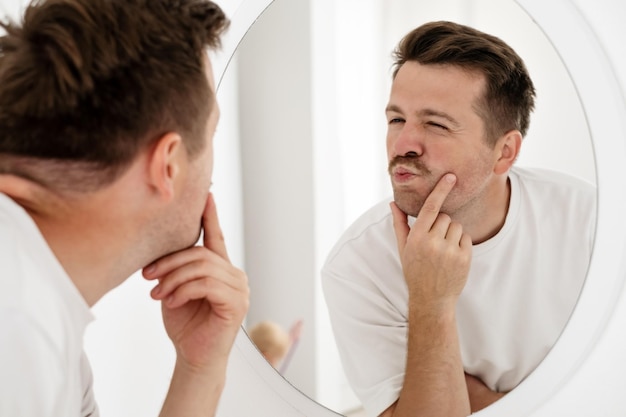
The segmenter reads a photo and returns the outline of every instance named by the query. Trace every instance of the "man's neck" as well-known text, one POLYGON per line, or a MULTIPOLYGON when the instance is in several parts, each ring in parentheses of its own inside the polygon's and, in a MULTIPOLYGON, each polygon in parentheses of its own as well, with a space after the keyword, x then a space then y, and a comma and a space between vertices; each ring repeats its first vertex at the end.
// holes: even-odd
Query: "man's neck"
POLYGON ((482 243, 492 238, 501 230, 505 223, 509 207, 511 191, 511 185, 508 176, 498 182, 494 183, 493 186, 486 190, 485 194, 481 200, 480 205, 473 205, 467 212, 460 216, 465 232, 471 236, 474 245, 482 243))
POLYGON ((93 305, 107 292, 121 283, 141 266, 132 266, 127 260, 133 248, 120 246, 120 242, 126 242, 133 233, 117 220, 120 216, 113 215, 119 208, 111 205, 117 200, 108 194, 115 190, 107 190, 90 194, 88 198, 64 198, 45 188, 28 180, 10 175, 0 175, 0 191, 10 197, 26 211, 35 223, 52 251, 89 306, 93 305))

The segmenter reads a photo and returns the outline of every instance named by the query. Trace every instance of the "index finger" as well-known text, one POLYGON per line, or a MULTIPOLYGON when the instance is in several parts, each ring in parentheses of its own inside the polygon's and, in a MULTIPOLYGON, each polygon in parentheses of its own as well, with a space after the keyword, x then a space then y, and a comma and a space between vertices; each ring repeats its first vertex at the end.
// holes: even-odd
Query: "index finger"
POLYGON ((439 214, 443 203, 454 186, 456 182, 456 176, 451 173, 447 173, 442 177, 428 196, 425 201, 417 216, 413 227, 417 227, 423 230, 430 230, 439 214))
POLYGON ((222 231, 218 219, 216 207, 212 193, 209 194, 202 218, 203 236, 203 242, 205 247, 220 256, 226 260, 229 260, 222 231))

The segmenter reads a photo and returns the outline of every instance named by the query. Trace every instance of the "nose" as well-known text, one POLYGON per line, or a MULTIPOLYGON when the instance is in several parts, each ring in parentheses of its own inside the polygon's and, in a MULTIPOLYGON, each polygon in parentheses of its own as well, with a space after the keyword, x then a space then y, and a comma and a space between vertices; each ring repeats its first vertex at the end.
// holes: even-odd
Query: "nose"
POLYGON ((388 131, 388 151, 390 157, 399 156, 422 156, 424 152, 424 136, 418 127, 411 126, 406 122, 402 127, 402 128, 395 131, 388 131))

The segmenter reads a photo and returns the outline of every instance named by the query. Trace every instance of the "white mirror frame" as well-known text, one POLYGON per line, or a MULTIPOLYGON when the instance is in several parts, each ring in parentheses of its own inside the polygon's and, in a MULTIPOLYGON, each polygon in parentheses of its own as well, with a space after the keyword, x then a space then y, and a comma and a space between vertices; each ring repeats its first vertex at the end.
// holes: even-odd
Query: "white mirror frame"
MULTIPOLYGON (((483 417, 510 416, 620 416, 626 414, 625 381, 626 361, 617 356, 626 352, 626 319, 619 312, 625 309, 624 285, 626 270, 626 165, 626 64, 620 40, 626 39, 626 31, 621 22, 626 16, 626 5, 610 0, 516 0, 539 25, 553 44, 569 71, 584 108, 594 145, 598 187, 598 215, 595 244, 587 281, 574 312, 557 343, 537 369, 514 390, 501 400, 479 413, 483 417)), ((338 415, 313 401, 297 390, 266 362, 242 329, 238 336, 230 358, 227 382, 217 415, 225 417, 244 415, 325 417, 338 415)), ((220 81, 230 58, 244 35, 271 0, 242 0, 231 19, 231 27, 223 45, 223 53, 214 59, 214 70, 220 81)), ((575 235, 563 239, 575 239, 575 235)))

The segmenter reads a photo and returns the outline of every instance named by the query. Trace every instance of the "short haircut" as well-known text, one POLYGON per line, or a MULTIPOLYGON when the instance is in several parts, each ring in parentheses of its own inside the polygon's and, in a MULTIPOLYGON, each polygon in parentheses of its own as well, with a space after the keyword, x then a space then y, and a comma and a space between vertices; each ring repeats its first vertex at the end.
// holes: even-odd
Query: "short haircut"
POLYGON ((408 33, 401 41, 394 52, 394 79, 401 65, 408 61, 414 61, 424 65, 451 65, 484 75, 486 84, 484 94, 476 105, 476 110, 484 121, 488 143, 493 145, 500 136, 511 130, 519 130, 524 137, 530 124, 530 114, 534 108, 535 89, 524 63, 514 50, 499 38, 479 31, 470 27, 451 22, 442 21, 425 24, 408 33))
POLYGON ((123 171, 143 148, 168 132, 179 132, 192 158, 204 147, 207 118, 213 108, 214 98, 205 74, 206 48, 219 49, 221 35, 229 23, 222 10, 213 2, 206 0, 35 0, 26 8, 22 22, 4 21, 0 25, 6 32, 0 39, 0 171, 28 177, 28 168, 22 169, 11 160, 50 162, 52 166, 78 167, 95 175, 98 186, 111 182, 123 171))

